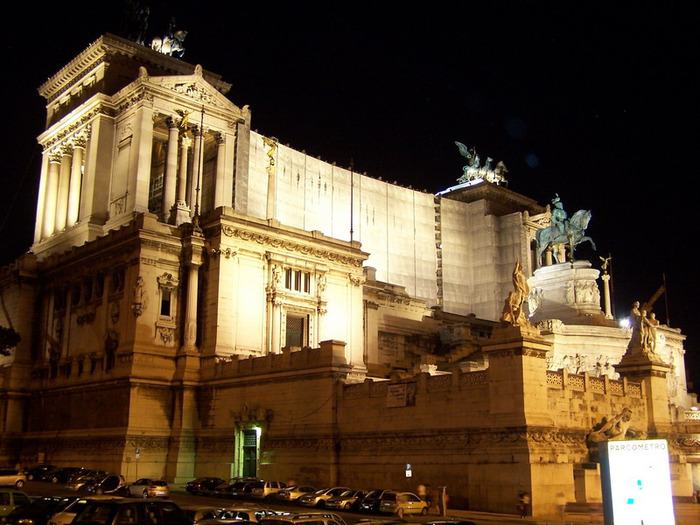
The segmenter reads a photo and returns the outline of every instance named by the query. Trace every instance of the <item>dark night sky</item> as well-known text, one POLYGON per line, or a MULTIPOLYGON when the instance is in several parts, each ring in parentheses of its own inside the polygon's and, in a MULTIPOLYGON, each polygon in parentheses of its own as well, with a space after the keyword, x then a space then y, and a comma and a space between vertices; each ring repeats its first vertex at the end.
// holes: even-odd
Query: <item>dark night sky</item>
MULTIPOLYGON (((233 87, 227 96, 239 106, 250 104, 254 129, 316 156, 362 172, 434 192, 455 184, 464 162, 454 144, 455 139, 508 166, 509 187, 546 205, 557 192, 570 215, 582 207, 594 213, 587 232, 598 244, 598 253, 583 249, 576 253, 599 267, 598 255, 613 255, 614 305, 618 316, 626 315, 633 300, 647 300, 667 277, 670 324, 688 334, 686 361, 700 387, 700 325, 698 318, 697 220, 696 160, 699 138, 698 68, 700 63, 699 13, 693 2, 557 2, 468 0, 460 2, 335 2, 263 3, 152 1, 147 40, 165 33, 170 15, 176 17, 178 28, 188 30, 184 60, 221 74, 233 87)), ((109 5, 99 2, 40 7, 29 1, 6 10, 0 42, 5 74, 1 84, 4 119, 1 136, 3 202, 0 226, 4 246, 1 263, 7 263, 31 246, 40 156, 36 138, 43 128, 45 108, 36 88, 103 33, 121 33, 122 1, 109 5)), ((654 308, 662 322, 667 318, 663 297, 654 308)))

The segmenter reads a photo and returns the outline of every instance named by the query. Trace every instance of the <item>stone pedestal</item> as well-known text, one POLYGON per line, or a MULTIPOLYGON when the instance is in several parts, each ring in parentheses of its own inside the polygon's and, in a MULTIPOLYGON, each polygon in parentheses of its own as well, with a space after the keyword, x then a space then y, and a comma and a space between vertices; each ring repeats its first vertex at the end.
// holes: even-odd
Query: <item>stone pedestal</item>
POLYGON ((573 470, 574 478, 574 485, 575 499, 576 503, 602 503, 601 478, 600 480, 599 464, 595 463, 583 464, 575 465, 573 470))
POLYGON ((538 330, 534 327, 506 326, 496 328, 488 342, 483 346, 483 351, 488 357, 489 409, 491 422, 496 426, 538 425, 547 426, 552 425, 552 419, 548 411, 546 380, 546 354, 552 345, 541 337, 538 330))
POLYGON ((599 271, 591 267, 591 263, 587 261, 575 261, 545 266, 537 269, 528 281, 531 290, 529 303, 531 316, 530 320, 535 324, 541 321, 549 319, 558 319, 567 324, 589 324, 614 326, 614 321, 606 317, 600 306, 600 294, 596 281, 599 275, 599 271))
POLYGON ((671 417, 666 376, 671 366, 642 354, 640 350, 635 348, 629 348, 619 364, 615 366, 616 371, 623 377, 631 381, 642 382, 645 396, 647 403, 648 432, 651 437, 659 436, 669 431, 671 427, 671 417))

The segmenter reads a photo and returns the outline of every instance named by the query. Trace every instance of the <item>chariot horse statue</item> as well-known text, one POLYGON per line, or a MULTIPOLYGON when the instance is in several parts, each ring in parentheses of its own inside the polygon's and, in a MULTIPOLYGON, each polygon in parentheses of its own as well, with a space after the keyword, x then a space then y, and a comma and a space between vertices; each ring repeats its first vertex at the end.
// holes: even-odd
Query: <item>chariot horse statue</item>
MULTIPOLYGON (((585 235, 585 231, 592 215, 590 210, 579 210, 569 219, 563 210, 558 195, 552 202, 556 205, 552 213, 552 225, 548 227, 541 229, 536 232, 537 251, 537 262, 540 267, 542 263, 542 254, 550 247, 563 244, 569 246, 569 257, 572 262, 574 259, 574 250, 576 246, 588 240, 595 251, 596 247, 591 237, 585 235)), ((554 257, 557 262, 566 262, 564 261, 559 261, 555 252, 554 257)))

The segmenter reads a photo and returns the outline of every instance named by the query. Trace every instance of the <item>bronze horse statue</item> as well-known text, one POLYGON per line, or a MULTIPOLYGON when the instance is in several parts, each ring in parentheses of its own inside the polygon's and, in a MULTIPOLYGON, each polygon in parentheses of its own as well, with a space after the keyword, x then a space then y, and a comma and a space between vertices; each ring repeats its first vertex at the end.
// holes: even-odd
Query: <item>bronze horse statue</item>
POLYGON ((573 255, 575 246, 587 241, 591 243, 593 249, 597 249, 592 239, 584 234, 586 228, 592 215, 590 210, 579 210, 569 219, 565 219, 562 224, 563 228, 554 224, 551 226, 541 229, 536 232, 537 249, 537 262, 539 267, 542 263, 542 255, 546 249, 552 246, 563 244, 569 244, 570 258, 573 262, 573 255))

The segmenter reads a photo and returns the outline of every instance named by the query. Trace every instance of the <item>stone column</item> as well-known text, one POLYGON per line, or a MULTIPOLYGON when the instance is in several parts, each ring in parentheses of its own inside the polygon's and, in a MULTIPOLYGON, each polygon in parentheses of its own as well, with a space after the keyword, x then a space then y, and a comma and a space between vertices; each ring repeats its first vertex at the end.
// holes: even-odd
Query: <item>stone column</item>
POLYGON ((163 194, 163 215, 167 219, 176 201, 177 179, 178 147, 178 125, 172 118, 167 118, 168 132, 168 136, 166 165, 163 194))
POLYGON ((608 319, 613 319, 613 316, 611 312, 611 306, 610 285, 609 283, 610 279, 610 275, 604 274, 601 278, 603 281, 603 292, 604 298, 605 318, 608 319))
POLYGON ((46 196, 44 204, 43 238, 47 239, 53 234, 55 226, 59 179, 60 175, 60 169, 61 157, 59 153, 54 152, 49 155, 49 164, 47 181, 46 196))
POLYGON ((37 201, 35 223, 34 243, 39 242, 43 236, 43 226, 45 207, 45 203, 47 188, 48 169, 49 163, 47 153, 45 150, 42 155, 42 160, 40 180, 37 201))
POLYGON ((204 248, 204 240, 201 234, 193 231, 185 240, 184 245, 187 271, 188 275, 185 305, 185 320, 183 344, 181 353, 187 354, 197 350, 196 343, 198 320, 198 311, 197 307, 198 299, 199 269, 202 263, 202 255, 204 248))
POLYGON ((72 147, 64 146, 62 150, 58 188, 54 229, 54 233, 58 233, 62 231, 66 228, 68 201, 69 194, 70 176, 72 161, 72 147))
POLYGON ((187 183, 187 162, 188 150, 191 145, 192 141, 188 136, 183 134, 180 140, 180 161, 177 194, 177 200, 171 215, 171 222, 177 225, 187 222, 191 222, 190 209, 187 205, 186 201, 187 183))
POLYGON ((185 319, 185 329, 183 350, 192 350, 196 348, 197 322, 197 308, 198 288, 199 268, 198 264, 188 263, 188 280, 185 319))
MULTIPOLYGON (((148 205, 152 164, 153 136, 153 130, 154 122, 152 109, 144 106, 139 111, 134 123, 134 137, 132 147, 136 148, 137 154, 135 160, 135 177, 133 177, 134 185, 133 189, 134 201, 134 211, 139 212, 148 212, 148 205)), ((131 189, 131 182, 129 186, 131 189)))
POLYGON ((276 354, 280 353, 282 344, 281 329, 281 310, 282 300, 274 294, 271 302, 272 310, 272 314, 271 345, 269 353, 276 354))
POLYGON ((226 139, 222 132, 216 136, 217 144, 216 177, 215 184, 214 209, 227 204, 224 197, 225 193, 225 171, 226 149, 226 139))
POLYGON ((190 191, 190 197, 188 202, 193 213, 201 214, 201 191, 203 164, 204 148, 204 132, 203 128, 195 128, 195 134, 193 152, 193 161, 191 173, 192 173, 190 191))
POLYGON ((86 144, 86 140, 81 138, 75 141, 71 168, 69 188, 67 215, 67 226, 74 226, 78 221, 79 215, 80 197, 82 181, 82 170, 84 153, 86 144))

